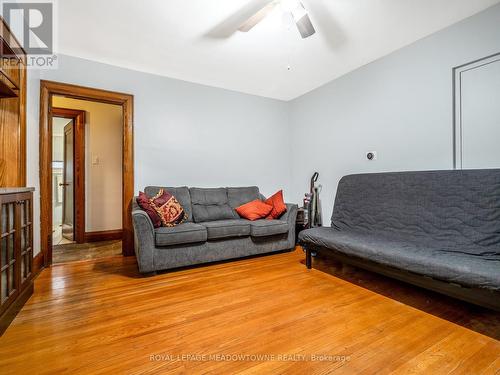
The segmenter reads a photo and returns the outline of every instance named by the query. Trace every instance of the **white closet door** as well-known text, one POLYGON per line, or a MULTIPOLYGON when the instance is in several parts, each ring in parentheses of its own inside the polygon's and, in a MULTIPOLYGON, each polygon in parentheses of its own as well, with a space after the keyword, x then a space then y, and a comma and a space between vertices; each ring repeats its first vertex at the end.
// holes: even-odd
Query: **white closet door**
POLYGON ((481 168, 500 168, 500 57, 496 57, 460 72, 460 97, 461 162, 458 166, 464 169, 481 168))

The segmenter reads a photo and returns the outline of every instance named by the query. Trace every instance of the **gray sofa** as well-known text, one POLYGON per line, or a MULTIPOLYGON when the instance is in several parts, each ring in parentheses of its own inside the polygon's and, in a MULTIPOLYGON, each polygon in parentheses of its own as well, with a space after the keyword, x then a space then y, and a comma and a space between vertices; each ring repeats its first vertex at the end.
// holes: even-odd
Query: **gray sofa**
POLYGON ((311 266, 311 251, 326 251, 342 261, 478 304, 495 309, 500 309, 500 169, 481 170, 411 172, 350 175, 340 179, 330 227, 315 228, 303 231, 299 235, 299 243, 306 248, 306 265, 311 266))
MULTIPOLYGON (((295 245, 295 225, 297 205, 287 204, 287 211, 277 220, 265 220, 249 221, 240 218, 234 209, 242 204, 258 199, 264 199, 257 187, 209 188, 165 187, 165 189, 173 194, 183 207, 187 215, 187 220, 181 224, 174 227, 161 227, 155 229, 148 215, 138 205, 134 199, 132 213, 137 261, 141 273, 153 273, 157 271, 260 254, 293 249, 295 245)), ((149 196, 155 196, 161 187, 145 187, 145 193, 149 196)))

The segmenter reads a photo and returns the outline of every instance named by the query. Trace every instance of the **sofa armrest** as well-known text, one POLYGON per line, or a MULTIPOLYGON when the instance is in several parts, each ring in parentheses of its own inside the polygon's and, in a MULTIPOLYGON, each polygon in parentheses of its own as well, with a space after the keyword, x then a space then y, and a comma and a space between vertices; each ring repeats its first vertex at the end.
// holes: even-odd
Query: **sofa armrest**
POLYGON ((293 221, 294 226, 295 224, 297 214, 298 206, 297 204, 287 203, 286 204, 287 211, 280 217, 279 216, 279 220, 283 220, 289 222, 293 221))
POLYGON ((278 219, 282 220, 287 221, 289 227, 288 238, 290 249, 294 249, 296 242, 296 220, 298 208, 297 204, 286 203, 287 211, 278 219))
POLYGON ((142 273, 154 272, 154 261, 155 235, 153 223, 146 212, 136 205, 133 205, 132 212, 132 218, 134 230, 135 250, 139 271, 142 273))

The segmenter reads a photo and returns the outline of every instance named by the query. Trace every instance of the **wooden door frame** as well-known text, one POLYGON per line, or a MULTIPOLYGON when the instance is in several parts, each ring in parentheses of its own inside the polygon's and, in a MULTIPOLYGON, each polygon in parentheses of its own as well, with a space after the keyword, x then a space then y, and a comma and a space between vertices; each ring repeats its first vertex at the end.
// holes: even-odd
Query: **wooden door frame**
POLYGON ((72 109, 53 107, 50 114, 52 118, 55 117, 64 118, 73 120, 74 138, 74 211, 74 238, 76 243, 85 243, 85 111, 72 109))
POLYGON ((131 213, 132 202, 134 195, 134 160, 133 137, 133 95, 86 87, 52 81, 40 80, 40 197, 41 203, 40 207, 41 221, 41 250, 44 255, 44 266, 52 264, 52 176, 51 169, 52 155, 52 128, 51 113, 53 109, 51 103, 54 95, 77 99, 119 105, 123 108, 123 120, 122 182, 123 186, 122 199, 122 225, 123 229, 122 252, 124 256, 134 256, 134 243, 131 213))

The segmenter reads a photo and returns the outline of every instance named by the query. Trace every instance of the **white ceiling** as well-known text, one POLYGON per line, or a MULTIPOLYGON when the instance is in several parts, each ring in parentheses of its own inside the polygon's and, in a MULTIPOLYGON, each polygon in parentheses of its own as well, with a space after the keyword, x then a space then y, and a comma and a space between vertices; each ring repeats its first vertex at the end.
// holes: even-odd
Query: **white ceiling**
POLYGON ((317 30, 316 34, 305 40, 301 39, 296 28, 287 29, 278 6, 272 14, 248 33, 234 32, 241 23, 266 0, 59 0, 58 5, 58 38, 59 52, 138 70, 222 88, 288 101, 344 74, 499 2, 500 0, 302 0, 317 30))

